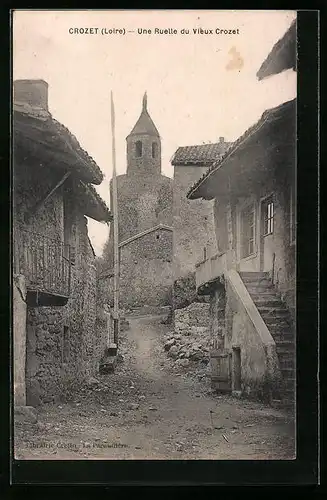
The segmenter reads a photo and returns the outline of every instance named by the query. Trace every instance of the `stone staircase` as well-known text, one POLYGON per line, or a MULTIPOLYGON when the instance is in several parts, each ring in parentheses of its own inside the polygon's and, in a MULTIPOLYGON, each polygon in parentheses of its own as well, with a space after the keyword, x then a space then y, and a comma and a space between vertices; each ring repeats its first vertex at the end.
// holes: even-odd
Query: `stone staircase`
POLYGON ((282 301, 278 292, 274 287, 268 273, 262 272, 239 272, 241 278, 267 327, 276 343, 276 349, 282 376, 282 385, 279 399, 273 399, 273 406, 281 407, 294 408, 295 400, 296 381, 295 352, 296 347, 295 342, 295 329, 289 311, 282 301))

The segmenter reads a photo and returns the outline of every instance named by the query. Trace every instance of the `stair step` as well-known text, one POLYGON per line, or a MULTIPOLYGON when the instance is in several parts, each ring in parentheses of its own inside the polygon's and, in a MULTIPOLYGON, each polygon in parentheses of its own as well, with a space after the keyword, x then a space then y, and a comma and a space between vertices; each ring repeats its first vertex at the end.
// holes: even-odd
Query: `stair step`
POLYGON ((295 357, 294 353, 279 351, 277 351, 277 354, 281 368, 282 367, 295 369, 295 357))
POLYGON ((295 342, 293 341, 295 340, 291 337, 286 336, 282 334, 281 335, 277 334, 270 330, 270 332, 277 346, 280 342, 287 341, 295 342))
POLYGON ((259 301, 267 300, 268 301, 272 300, 273 301, 277 301, 281 304, 281 300, 273 290, 267 290, 263 292, 249 292, 251 297, 254 302, 259 301))
POLYGON ((266 319, 267 325, 282 327, 284 327, 284 326, 289 329, 292 327, 291 322, 287 316, 286 318, 284 314, 281 316, 277 317, 270 315, 266 315, 266 319))
POLYGON ((263 278, 259 279, 254 277, 250 278, 242 278, 242 280, 245 286, 248 287, 260 287, 264 288, 271 287, 272 285, 272 283, 270 279, 268 278, 263 278))
POLYGON ((287 367, 285 368, 281 368, 281 371, 284 377, 288 378, 286 377, 294 378, 296 373, 295 368, 291 368, 287 367))
POLYGON ((283 383, 283 389, 282 391, 283 395, 292 395, 293 399, 294 398, 296 390, 296 381, 294 380, 284 380, 283 383))
POLYGON ((273 331, 269 330, 277 346, 280 342, 287 341, 294 342, 294 339, 291 337, 286 336, 282 334, 275 334, 273 331))
POLYGON ((277 318, 281 317, 286 318, 284 317, 289 317, 289 312, 286 308, 278 307, 279 308, 260 305, 261 306, 257 306, 257 307, 262 315, 266 315, 268 317, 277 317, 277 318))
POLYGON ((296 392, 295 387, 293 388, 286 387, 282 392, 283 396, 290 399, 295 399, 295 394, 296 392))
POLYGON ((268 318, 267 325, 268 327, 277 333, 279 332, 291 335, 293 339, 295 336, 290 325, 286 321, 276 322, 276 318, 268 318))
POLYGON ((281 349, 286 350, 289 352, 293 352, 295 349, 295 342, 293 341, 286 340, 283 340, 276 342, 276 347, 277 351, 281 349))
POLYGON ((285 307, 282 302, 278 298, 274 297, 270 298, 269 299, 262 296, 256 299, 253 296, 252 299, 257 307, 258 308, 272 308, 280 310, 284 310, 286 308, 285 307))
POLYGON ((250 278, 254 277, 259 278, 269 278, 269 273, 267 272, 261 272, 241 271, 239 273, 242 278, 250 278))
POLYGON ((295 349, 289 348, 291 347, 278 346, 278 343, 276 343, 276 347, 277 357, 281 356, 284 358, 288 356, 286 355, 289 355, 289 359, 291 359, 295 360, 295 349))
POLYGON ((295 357, 295 350, 291 348, 289 348, 289 346, 278 345, 280 344, 276 343, 276 348, 277 352, 283 356, 290 355, 288 356, 295 357))
POLYGON ((266 295, 273 294, 277 295, 277 293, 273 287, 272 285, 265 285, 267 286, 257 285, 257 287, 254 283, 248 284, 249 283, 244 283, 246 287, 246 288, 252 297, 252 294, 259 294, 264 296, 266 295))
POLYGON ((294 371, 295 371, 295 358, 294 360, 292 356, 292 359, 282 358, 279 355, 279 363, 281 371, 282 373, 284 369, 290 369, 294 371))

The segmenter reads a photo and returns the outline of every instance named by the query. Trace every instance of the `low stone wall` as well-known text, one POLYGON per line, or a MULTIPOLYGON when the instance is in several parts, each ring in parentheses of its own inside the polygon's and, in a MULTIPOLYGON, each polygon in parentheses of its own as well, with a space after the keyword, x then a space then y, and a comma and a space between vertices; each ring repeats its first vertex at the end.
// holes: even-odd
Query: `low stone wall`
MULTIPOLYGON (((174 363, 175 368, 193 372, 202 366, 205 370, 209 362, 209 352, 211 345, 211 330, 210 326, 211 322, 210 315, 210 304, 204 303, 194 303, 185 308, 175 310, 174 315, 175 324, 174 331, 170 333, 165 337, 164 348, 168 355, 174 363)), ((204 373, 200 376, 205 376, 208 374, 204 373)))
POLYGON ((196 285, 195 272, 191 272, 185 276, 179 278, 174 281, 173 288, 173 309, 180 309, 185 308, 191 304, 195 302, 209 302, 209 297, 205 296, 200 296, 197 294, 196 285))

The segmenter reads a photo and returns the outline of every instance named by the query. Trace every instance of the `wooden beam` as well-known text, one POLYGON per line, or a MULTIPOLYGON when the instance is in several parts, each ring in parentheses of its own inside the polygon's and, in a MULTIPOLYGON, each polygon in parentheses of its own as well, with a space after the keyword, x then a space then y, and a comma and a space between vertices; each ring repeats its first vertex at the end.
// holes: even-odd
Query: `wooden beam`
POLYGON ((47 194, 44 198, 34 205, 29 211, 27 215, 27 217, 29 217, 35 214, 46 202, 56 191, 66 180, 71 174, 71 171, 67 171, 64 175, 57 183, 47 194))

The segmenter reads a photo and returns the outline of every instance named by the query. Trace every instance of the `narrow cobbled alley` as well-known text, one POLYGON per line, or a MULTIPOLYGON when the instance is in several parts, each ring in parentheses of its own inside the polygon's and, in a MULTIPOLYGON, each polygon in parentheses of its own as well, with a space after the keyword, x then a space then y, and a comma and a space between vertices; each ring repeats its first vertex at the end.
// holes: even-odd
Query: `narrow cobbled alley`
POLYGON ((15 431, 15 458, 20 459, 221 459, 294 459, 294 422, 286 413, 258 403, 212 393, 208 376, 200 381, 187 374, 173 371, 162 345, 170 327, 161 323, 162 316, 128 316, 129 328, 121 334, 120 351, 124 360, 117 365, 114 374, 101 375, 60 403, 45 404, 39 408, 37 423, 17 423, 15 431))

